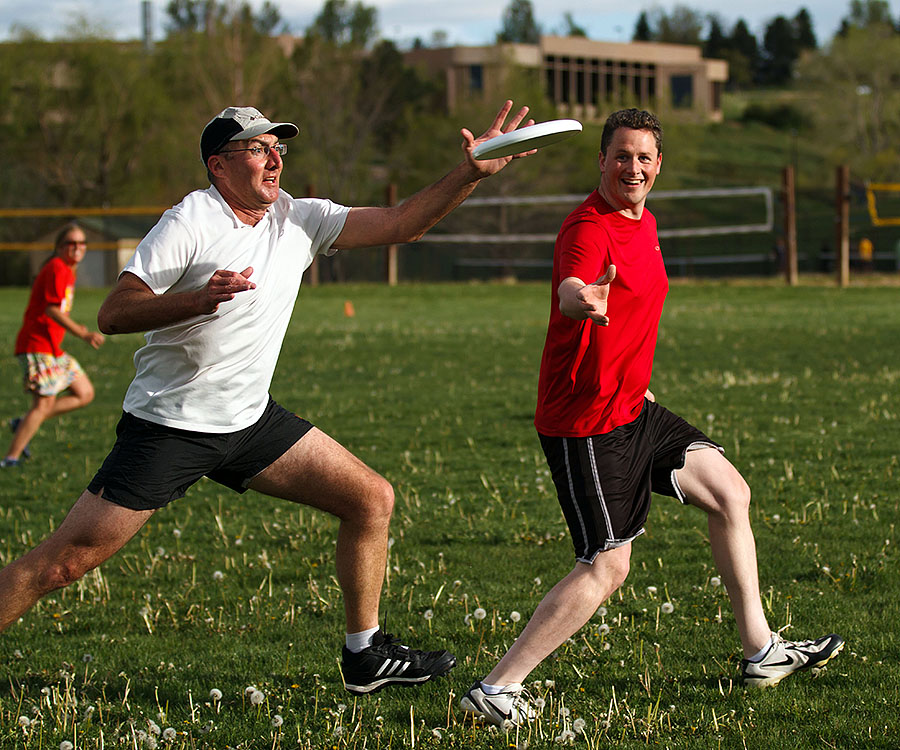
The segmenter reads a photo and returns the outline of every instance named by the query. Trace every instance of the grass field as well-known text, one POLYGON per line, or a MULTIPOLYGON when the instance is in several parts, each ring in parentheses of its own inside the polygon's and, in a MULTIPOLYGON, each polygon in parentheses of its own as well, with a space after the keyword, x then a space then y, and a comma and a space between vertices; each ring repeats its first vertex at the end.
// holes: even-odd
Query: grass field
MULTIPOLYGON (((119 555, 75 585, 49 596, 0 638, 0 748, 236 748, 541 748, 564 742, 587 748, 895 748, 900 730, 900 598, 897 527, 900 429, 897 286, 836 289, 821 285, 699 283, 674 285, 665 309, 652 388, 660 400, 719 439, 751 485, 764 600, 771 625, 798 639, 837 631, 848 641, 844 653, 817 678, 803 674, 768 692, 747 692, 737 683, 739 646, 727 599, 711 561, 702 513, 656 497, 645 535, 635 542, 630 579, 583 631, 533 674, 528 688, 546 704, 532 730, 508 736, 470 725, 457 708, 458 696, 502 654, 548 588, 572 566, 572 549, 531 422, 548 305, 547 285, 327 286, 302 291, 272 390, 276 399, 319 425, 392 481, 398 494, 382 609, 388 628, 414 646, 452 649, 460 660, 448 680, 356 700, 341 688, 337 664, 343 634, 342 605, 333 570, 334 521, 326 516, 250 493, 239 496, 205 480, 155 518, 119 555), (356 317, 344 316, 344 301, 353 301, 356 317)), ((97 399, 89 408, 46 425, 33 442, 35 457, 21 470, 0 472, 0 564, 16 558, 56 527, 109 449, 140 336, 121 336, 95 352, 75 341, 69 345, 96 383, 97 399)), ((5 418, 25 406, 11 349, 27 290, 4 289, 0 301, 0 369, 5 418)), ((74 315, 90 321, 103 293, 79 290, 74 315)))

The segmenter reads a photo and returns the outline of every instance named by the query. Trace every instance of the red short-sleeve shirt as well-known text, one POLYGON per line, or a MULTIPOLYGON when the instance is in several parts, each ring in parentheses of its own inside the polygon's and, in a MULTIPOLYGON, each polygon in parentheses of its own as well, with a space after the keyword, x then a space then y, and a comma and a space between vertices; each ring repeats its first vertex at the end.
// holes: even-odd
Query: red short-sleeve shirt
POLYGON ((51 305, 60 307, 62 311, 68 314, 72 307, 76 275, 73 269, 58 257, 54 256, 43 266, 33 284, 29 301, 24 314, 23 324, 18 334, 15 345, 15 354, 34 353, 44 353, 59 357, 63 352, 61 346, 66 330, 46 314, 46 308, 51 305))
POLYGON ((631 219, 612 209, 595 190, 564 222, 555 243, 550 318, 540 371, 535 426, 541 434, 560 437, 584 437, 605 433, 634 420, 639 415, 650 380, 659 322, 668 285, 654 217, 645 207, 640 220, 631 219), (599 278, 612 263, 618 274, 610 286, 607 311, 608 327, 568 318, 559 311, 558 286, 567 277, 576 277, 589 284, 599 278))

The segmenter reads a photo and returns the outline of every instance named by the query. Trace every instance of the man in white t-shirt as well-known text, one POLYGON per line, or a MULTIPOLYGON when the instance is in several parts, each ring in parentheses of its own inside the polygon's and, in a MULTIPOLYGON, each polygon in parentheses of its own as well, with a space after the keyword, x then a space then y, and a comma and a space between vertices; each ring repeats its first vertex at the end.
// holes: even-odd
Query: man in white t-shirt
POLYGON ((193 192, 165 214, 140 244, 98 313, 99 328, 106 334, 145 332, 146 344, 135 354, 136 375, 126 394, 114 447, 61 526, 38 546, 0 571, 0 631, 14 622, 47 593, 72 583, 117 552, 152 516, 204 475, 241 493, 249 489, 323 510, 340 519, 335 562, 345 604, 346 635, 341 666, 345 687, 354 694, 373 693, 390 684, 418 684, 447 673, 457 662, 450 652, 412 650, 378 628, 379 607, 394 494, 390 484, 330 437, 273 402, 268 391, 302 276, 318 253, 415 241, 465 199, 481 179, 499 171, 515 157, 476 161, 472 149, 482 141, 517 128, 528 114, 525 106, 509 118, 513 103, 507 101, 482 137, 462 128, 464 160, 446 176, 395 207, 350 208, 321 199, 295 199, 279 188, 286 143, 300 132, 293 123, 272 122, 252 107, 228 107, 208 123, 201 136, 201 155, 212 186, 193 192))

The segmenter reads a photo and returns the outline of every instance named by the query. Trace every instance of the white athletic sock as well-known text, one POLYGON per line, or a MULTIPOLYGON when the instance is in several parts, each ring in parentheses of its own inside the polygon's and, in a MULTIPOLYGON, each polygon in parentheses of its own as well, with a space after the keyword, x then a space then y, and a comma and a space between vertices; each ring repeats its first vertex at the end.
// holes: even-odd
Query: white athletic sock
POLYGON ((345 634, 345 642, 347 649, 353 653, 358 653, 368 647, 372 644, 374 634, 379 630, 378 626, 356 633, 349 633, 345 634))
POLYGON ((774 633, 770 638, 769 642, 758 652, 753 656, 748 659, 749 662, 759 662, 767 655, 769 651, 776 642, 776 637, 774 633))
POLYGON ((496 686, 498 685, 492 685, 482 682, 481 683, 481 688, 484 694, 489 695, 496 695, 502 692, 506 689, 507 685, 496 686))

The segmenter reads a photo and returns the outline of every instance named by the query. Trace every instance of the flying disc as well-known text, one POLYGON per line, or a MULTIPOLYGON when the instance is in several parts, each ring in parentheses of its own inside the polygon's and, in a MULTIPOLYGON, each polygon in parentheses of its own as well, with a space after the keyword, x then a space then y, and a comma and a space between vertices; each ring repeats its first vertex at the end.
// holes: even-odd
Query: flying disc
POLYGON ((579 121, 571 119, 558 119, 538 123, 505 133, 490 139, 476 146, 473 152, 474 158, 480 160, 504 157, 521 153, 555 143, 582 131, 582 125, 579 121))

